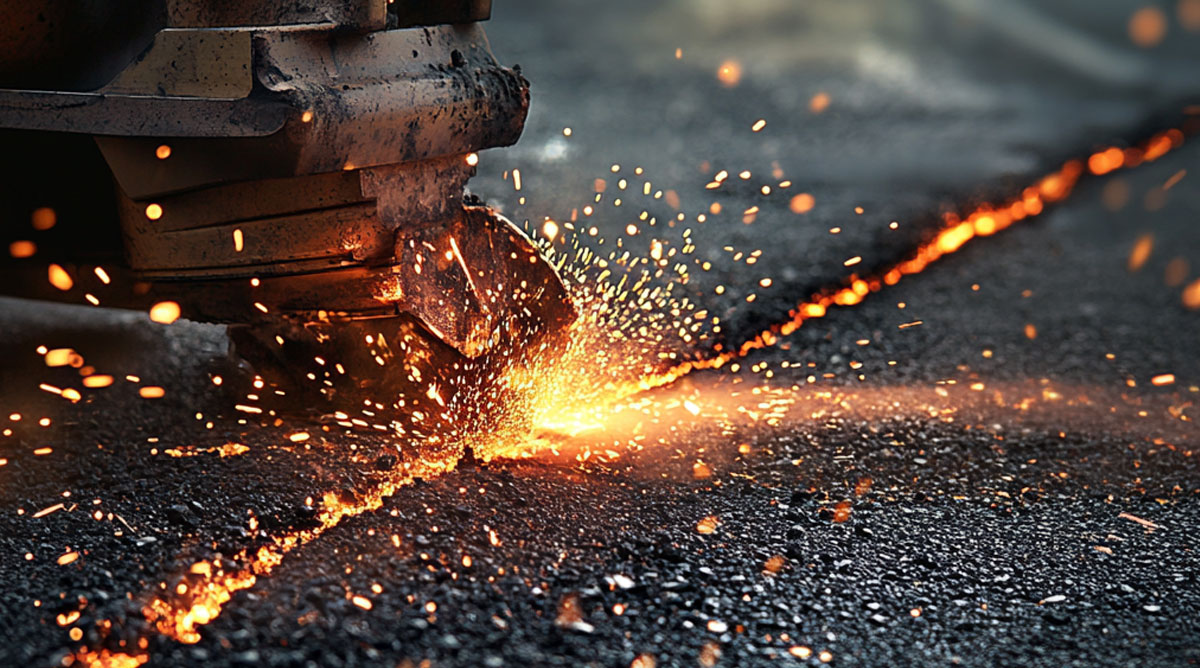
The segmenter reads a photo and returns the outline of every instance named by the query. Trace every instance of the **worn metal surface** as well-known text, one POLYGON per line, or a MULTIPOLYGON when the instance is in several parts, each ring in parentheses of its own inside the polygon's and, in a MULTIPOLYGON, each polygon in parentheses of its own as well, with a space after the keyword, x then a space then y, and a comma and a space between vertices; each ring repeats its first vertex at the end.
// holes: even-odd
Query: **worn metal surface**
POLYGON ((150 200, 120 199, 122 222, 130 266, 148 276, 182 279, 187 278, 250 277, 338 267, 357 262, 387 262, 398 230, 404 226, 413 227, 443 221, 457 212, 452 203, 460 203, 462 187, 471 169, 460 156, 397 165, 384 171, 395 176, 386 185, 424 192, 424 198, 380 190, 380 171, 358 170, 229 184, 154 198, 162 214, 152 220, 145 213, 150 200), (432 199, 443 208, 435 212, 419 202, 432 199), (299 269, 295 261, 314 261, 299 269))
POLYGON ((250 94, 253 83, 251 68, 251 32, 237 30, 163 30, 157 34, 148 49, 100 90, 104 93, 121 93, 133 95, 152 95, 169 97, 244 98, 250 94))
POLYGON ((108 82, 149 44, 155 33, 165 24, 165 13, 161 2, 137 0, 0 0, 0 88, 21 88, 54 91, 84 91, 96 89, 108 82))

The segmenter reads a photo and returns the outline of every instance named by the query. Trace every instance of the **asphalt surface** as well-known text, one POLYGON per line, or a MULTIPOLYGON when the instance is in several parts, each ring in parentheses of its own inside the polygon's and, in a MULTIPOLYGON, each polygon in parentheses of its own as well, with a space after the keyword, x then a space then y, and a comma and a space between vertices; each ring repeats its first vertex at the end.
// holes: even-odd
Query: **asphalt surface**
MULTIPOLYGON (((186 322, 158 327, 141 314, 8 300, 0 301, 0 415, 21 414, 0 443, 0 665, 48 665, 79 649, 144 643, 151 665, 652 665, 914 665, 1190 665, 1200 660, 1200 468, 1195 455, 1200 312, 1184 308, 1180 291, 1200 272, 1200 147, 1192 140, 1152 165, 1082 182, 1068 201, 995 237, 981 239, 894 287, 804 327, 781 346, 754 355, 740 373, 703 371, 655 394, 667 408, 659 420, 585 438, 600 444, 648 431, 665 443, 580 465, 571 454, 463 466, 400 488, 378 509, 340 522, 233 597, 192 646, 147 629, 140 608, 197 560, 237 552, 314 521, 310 498, 369 490, 411 454, 378 436, 326 434, 295 420, 268 426, 233 410, 230 394, 212 384, 228 346, 222 328, 186 322), (78 378, 74 369, 46 369, 35 347, 72 347, 118 382, 73 404, 37 388, 78 378), (766 362, 789 413, 766 419, 750 366, 766 362), (672 397, 726 407, 735 417, 719 422, 686 414, 672 397), (231 443, 249 447, 239 456, 169 456, 231 443), (1131 271, 1130 249, 1148 234, 1154 243, 1146 263, 1131 271), (1182 285, 1165 277, 1172 262, 1190 266, 1182 285), (163 386, 162 399, 140 398, 138 386, 163 386), (303 428, 315 436, 302 444, 287 437, 303 428)), ((534 108, 520 146, 484 154, 471 188, 518 222, 564 221, 590 203, 599 237, 613 238, 643 210, 665 222, 677 211, 640 188, 675 190, 700 258, 714 265, 680 289, 725 321, 708 345, 741 341, 817 289, 843 280, 851 256, 870 269, 904 256, 949 212, 1014 193, 1070 159, 1183 122, 1199 39, 1172 20, 1165 43, 1147 51, 1128 45, 1127 6, 1039 17, 1055 39, 1022 40, 1021 5, 1001 2, 996 17, 964 0, 932 3, 716 3, 498 3, 488 33, 501 60, 520 64, 533 85, 534 108), (737 87, 722 86, 716 71, 730 59, 742 66, 737 87), (752 173, 713 191, 704 187, 720 169, 752 173), (813 211, 797 216, 787 205, 797 191, 814 194, 813 211), (830 96, 823 113, 808 108, 817 93, 830 96), (606 179, 604 198, 594 205, 596 179, 606 179), (754 265, 732 256, 762 249, 754 265)))

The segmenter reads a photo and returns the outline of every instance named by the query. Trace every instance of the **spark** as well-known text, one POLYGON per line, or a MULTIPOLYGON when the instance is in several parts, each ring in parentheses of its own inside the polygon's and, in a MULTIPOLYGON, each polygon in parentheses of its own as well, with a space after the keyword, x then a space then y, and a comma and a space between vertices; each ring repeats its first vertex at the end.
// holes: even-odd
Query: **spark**
POLYGON ((465 276, 472 293, 476 291, 476 287, 469 268, 466 263, 460 251, 455 238, 452 235, 449 239, 453 256, 457 261, 465 276))
POLYGON ((48 277, 49 281, 53 286, 61 291, 68 291, 72 289, 74 285, 74 281, 66 270, 58 264, 50 264, 48 268, 48 277))
POLYGON ((43 517, 63 509, 65 504, 59 503, 35 512, 31 517, 36 519, 43 517))
POLYGON ((1138 238, 1131 251, 1128 260, 1128 270, 1131 272, 1137 272, 1143 267, 1150 256, 1154 245, 1154 238, 1152 234, 1145 234, 1138 238))
POLYGON ((1190 309, 1200 309, 1200 278, 1187 285, 1182 293, 1182 301, 1185 306, 1190 309))
POLYGON ((810 99, 809 107, 811 112, 815 114, 819 114, 825 111, 829 106, 831 102, 831 98, 827 93, 819 92, 810 99))
POLYGON ((170 324, 176 321, 180 316, 181 312, 179 304, 173 301, 165 301, 156 303, 152 306, 149 312, 149 318, 154 322, 162 324, 170 324))
POLYGON ((83 363, 83 358, 71 348, 60 348, 47 351, 43 358, 44 364, 48 367, 58 367, 67 366, 80 367, 83 363))
POLYGON ((22 259, 32 257, 36 252, 37 248, 34 242, 27 240, 19 240, 10 243, 9 250, 10 256, 15 259, 22 259))
POLYGON ((1175 375, 1170 373, 1155 375, 1151 380, 1151 383, 1156 386, 1163 386, 1170 385, 1175 383, 1175 375))
POLYGON ((811 194, 805 193, 801 193, 792 197, 789 203, 789 207, 792 212, 796 214, 803 214, 812 210, 815 204, 815 199, 811 194))
POLYGON ((1167 30, 1167 20, 1165 14, 1160 8, 1152 6, 1146 6, 1135 11, 1129 20, 1128 27, 1129 37, 1134 44, 1143 48, 1151 48, 1162 42, 1167 30))
POLYGON ((717 71, 717 77, 721 84, 727 87, 736 87, 742 78, 742 67, 737 61, 731 60, 727 60, 720 65, 717 71))
POLYGON ((31 223, 33 228, 38 231, 46 231, 53 228, 57 222, 57 215, 54 209, 46 207, 42 207, 34 210, 31 215, 31 223))

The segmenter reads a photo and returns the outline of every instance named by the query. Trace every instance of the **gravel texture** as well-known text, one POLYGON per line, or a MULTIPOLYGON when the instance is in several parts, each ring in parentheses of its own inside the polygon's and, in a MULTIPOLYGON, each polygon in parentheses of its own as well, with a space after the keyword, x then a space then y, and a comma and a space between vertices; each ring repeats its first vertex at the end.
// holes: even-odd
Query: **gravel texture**
MULTIPOLYGON (((147 632, 139 611, 145 597, 198 559, 259 545, 264 537, 315 522, 306 499, 370 489, 397 463, 390 444, 379 437, 324 435, 298 446, 287 439, 301 424, 263 425, 241 417, 208 378, 226 365, 223 328, 186 322, 157 327, 142 314, 0 300, 0 413, 21 413, 0 450, 0 665, 54 664, 79 646, 146 638, 151 665, 631 666, 716 665, 1184 665, 1200 661, 1200 469, 1195 452, 1200 317, 1163 278, 1172 259, 1200 271, 1200 146, 1191 141, 1152 165, 1082 182, 1067 203, 994 237, 981 240, 854 308, 837 309, 744 364, 769 363, 779 388, 797 384, 800 410, 774 427, 746 418, 729 427, 678 419, 669 444, 584 466, 565 456, 477 463, 403 487, 377 510, 343 521, 231 599, 194 646, 147 632), (73 405, 38 389, 38 383, 66 384, 75 371, 43 367, 37 345, 74 347, 119 381, 73 405), (230 441, 250 447, 241 456, 170 457, 165 449, 218 447, 230 441), (1149 233, 1154 249, 1138 271, 1127 268, 1131 247, 1149 233), (73 643, 55 617, 80 608, 80 597, 82 640, 73 643), (167 389, 160 400, 143 400, 125 373, 167 389), (116 625, 103 641, 92 627, 102 618, 116 625), (1176 375, 1172 386, 1151 385, 1164 372, 1176 375), (69 550, 82 556, 65 566, 55 560, 69 550)), ((517 221, 566 220, 594 198, 596 178, 608 182, 590 222, 610 239, 645 210, 665 222, 675 211, 664 201, 640 195, 643 181, 678 194, 701 257, 714 263, 685 289, 723 319, 727 343, 759 330, 815 289, 840 282, 853 255, 868 269, 905 256, 949 212, 1013 193, 1073 157, 1181 122, 1200 37, 1173 22, 1164 45, 1144 52, 1127 44, 1127 8, 1031 10, 1039 3, 905 2, 814 3, 627 2, 498 2, 488 32, 501 60, 520 64, 533 85, 534 106, 520 146, 484 154, 471 188, 517 221), (1037 11, 1054 39, 1025 40, 1021 12, 1037 11), (703 187, 719 169, 753 174, 711 192, 703 187), (715 72, 728 59, 743 68, 737 87, 722 87, 715 72), (817 206, 803 217, 787 210, 794 193, 812 192, 817 206), (755 265, 734 261, 725 247, 764 251, 755 265), (612 206, 620 177, 631 183, 621 207, 612 206), (813 114, 810 98, 829 94, 829 109, 813 114), (715 201, 724 213, 694 222, 715 201)), ((748 374, 697 373, 662 394, 692 390, 747 405, 748 374)))

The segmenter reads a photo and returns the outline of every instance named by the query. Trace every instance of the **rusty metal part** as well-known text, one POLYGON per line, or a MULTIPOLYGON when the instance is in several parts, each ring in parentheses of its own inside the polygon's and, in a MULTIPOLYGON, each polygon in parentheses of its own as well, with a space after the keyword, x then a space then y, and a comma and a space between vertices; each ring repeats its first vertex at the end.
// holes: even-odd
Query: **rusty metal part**
POLYGON ((438 338, 466 357, 477 357, 502 339, 511 342, 535 338, 538 331, 559 329, 575 318, 572 304, 558 276, 542 258, 533 244, 510 222, 483 206, 466 206, 454 220, 397 236, 395 255, 377 263, 347 262, 335 269, 285 274, 258 273, 253 288, 249 278, 237 277, 154 281, 148 296, 155 300, 172 299, 180 302, 185 317, 234 323, 270 324, 282 317, 304 322, 370 319, 406 314, 413 316, 438 338))
POLYGON ((0 125, 7 128, 95 134, 123 187, 133 198, 221 182, 310 174, 411 161, 511 144, 519 137, 528 105, 528 86, 517 73, 496 64, 481 28, 471 25, 395 30, 359 35, 323 31, 249 30, 206 30, 172 31, 131 66, 134 72, 94 92, 0 90, 0 125), (178 160, 158 160, 155 149, 167 142, 178 160))
POLYGON ((461 155, 418 162, 367 169, 235 183, 135 201, 122 193, 118 199, 129 264, 149 278, 236 278, 334 269, 357 263, 385 260, 392 255, 396 234, 461 216, 463 185, 472 171, 461 155), (149 206, 155 206, 153 219, 146 214, 149 206))
MULTIPOLYGON (((54 234, 64 243, 23 264, 57 261, 82 284, 95 248, 70 248, 71 236, 96 228, 121 229, 123 264, 105 267, 124 285, 91 286, 105 304, 141 306, 168 297, 179 302, 186 318, 232 323, 243 348, 263 366, 287 370, 280 340, 288 342, 289 355, 330 341, 349 359, 367 321, 395 346, 459 357, 450 367, 483 357, 499 342, 516 345, 574 318, 562 284, 528 239, 507 221, 462 201, 463 185, 473 172, 467 154, 517 141, 528 109, 528 85, 518 72, 498 65, 478 24, 490 14, 490 0, 430 3, 413 0, 321 0, 302 2, 195 0, 129 0, 115 4, 40 0, 36 15, 14 0, 0 0, 19 20, 0 26, 0 86, 0 147, 8 149, 11 164, 46 164, 45 169, 9 170, 4 206, 16 221, 68 194, 44 187, 62 162, 87 166, 71 184, 97 203, 90 211, 66 204, 54 234), (84 39, 90 25, 121 25, 102 40, 84 39), (34 44, 40 39, 73 43, 61 52, 34 44)), ((359 377, 331 393, 360 398, 365 388, 393 381, 359 377)), ((379 373, 375 355, 358 371, 379 373)), ((76 286, 54 296, 79 299, 76 286)))
MULTIPOLYGON (((465 395, 490 398, 472 405, 471 417, 480 425, 502 417, 505 369, 524 365, 562 343, 561 336, 576 314, 559 278, 539 256, 534 245, 509 222, 485 207, 466 207, 466 216, 398 253, 396 263, 342 284, 346 311, 304 310, 298 301, 286 312, 262 314, 271 327, 240 325, 230 327, 231 339, 265 382, 264 400, 279 395, 280 410, 299 399, 302 406, 333 404, 344 409, 343 422, 425 436, 450 431, 457 416, 452 407, 465 395), (370 303, 361 300, 364 283, 379 289, 370 303), (467 240, 460 248, 453 239, 467 240)), ((290 298, 327 302, 333 283, 310 281, 312 275, 279 277, 261 282, 260 290, 285 293, 290 298)))
MULTIPOLYGON (((93 91, 108 83, 157 40, 178 29, 265 28, 300 30, 324 30, 362 33, 408 27, 475 23, 490 18, 491 0, 446 0, 434 3, 423 0, 236 0, 0 0, 0 88, 57 91, 93 91)), ((177 54, 189 56, 188 49, 177 54)))

